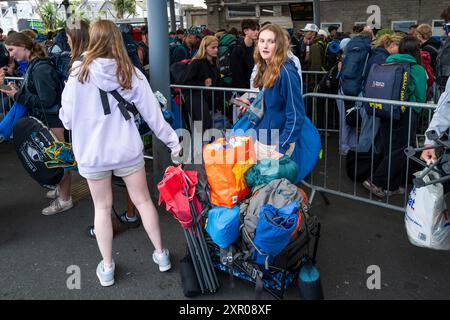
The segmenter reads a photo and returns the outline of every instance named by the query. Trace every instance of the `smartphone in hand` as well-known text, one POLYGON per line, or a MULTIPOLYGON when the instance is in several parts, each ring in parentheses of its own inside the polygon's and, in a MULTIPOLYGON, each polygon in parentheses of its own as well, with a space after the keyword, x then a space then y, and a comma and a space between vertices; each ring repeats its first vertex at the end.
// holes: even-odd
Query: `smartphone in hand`
POLYGON ((0 90, 5 91, 11 91, 12 89, 13 88, 7 85, 2 85, 0 88, 0 90))
POLYGON ((249 105, 242 101, 238 100, 234 98, 233 97, 230 101, 231 104, 246 108, 250 107, 249 106, 249 105))

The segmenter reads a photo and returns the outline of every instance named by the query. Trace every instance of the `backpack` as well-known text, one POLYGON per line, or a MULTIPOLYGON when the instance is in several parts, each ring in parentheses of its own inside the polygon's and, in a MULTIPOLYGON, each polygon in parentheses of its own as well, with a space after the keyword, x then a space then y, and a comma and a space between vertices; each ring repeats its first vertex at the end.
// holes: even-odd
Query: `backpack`
POLYGON ((439 88, 442 92, 445 91, 445 87, 448 79, 450 75, 450 37, 447 37, 445 41, 444 40, 442 46, 439 52, 436 61, 436 82, 439 88))
POLYGON ((142 50, 144 58, 143 65, 143 67, 146 71, 149 67, 149 47, 142 41, 138 42, 137 44, 141 51, 142 50))
POLYGON ((319 84, 319 92, 323 93, 332 94, 337 94, 339 89, 339 81, 341 74, 338 69, 338 65, 337 63, 331 68, 330 68, 326 75, 323 77, 319 84))
MULTIPOLYGON (((408 101, 407 91, 410 75, 410 71, 411 67, 410 63, 388 63, 384 64, 373 64, 368 75, 365 90, 365 97, 368 98, 404 101, 408 101)), ((391 119, 391 117, 395 120, 400 119, 402 113, 406 112, 406 107, 402 106, 384 104, 372 102, 365 102, 364 105, 367 114, 372 115, 375 111, 375 116, 386 119, 391 119)))
POLYGON ((122 32, 123 39, 125 48, 130 59, 133 65, 137 68, 145 75, 145 72, 141 61, 138 54, 139 47, 138 46, 132 38, 130 34, 125 32, 122 32))
POLYGON ((49 58, 51 63, 54 67, 62 84, 63 88, 65 84, 65 83, 68 79, 69 73, 69 69, 71 58, 71 52, 67 51, 62 51, 64 52, 56 53, 49 53, 49 58))
POLYGON ((175 39, 169 38, 169 55, 170 59, 172 58, 173 54, 173 53, 175 50, 180 44, 177 39, 175 39))
POLYGON ((186 73, 187 75, 188 66, 191 61, 190 59, 186 59, 178 62, 173 63, 170 67, 170 71, 171 83, 173 84, 177 84, 181 85, 184 84, 186 73))
POLYGON ((178 48, 181 48, 184 52, 186 59, 183 60, 186 60, 190 58, 189 52, 183 44, 178 43, 178 44, 172 46, 172 44, 169 48, 170 60, 170 65, 171 65, 176 62, 174 61, 175 57, 174 55, 178 48))
POLYGON ((254 190, 251 197, 243 201, 240 206, 240 218, 242 238, 244 245, 251 251, 253 251, 252 241, 255 235, 259 218, 259 214, 262 207, 267 204, 270 204, 277 208, 281 208, 294 202, 298 202, 300 204, 306 204, 306 200, 303 194, 298 187, 291 183, 284 178, 273 180, 266 185, 254 190))
POLYGON ((347 45, 341 71, 342 90, 345 95, 354 96, 358 96, 361 92, 363 88, 363 85, 365 70, 371 51, 371 41, 369 37, 361 35, 357 35, 347 45))
POLYGON ((426 72, 427 78, 427 99, 429 100, 433 97, 432 88, 433 85, 436 79, 433 69, 431 65, 431 56, 429 52, 427 51, 421 50, 421 59, 422 65, 424 68, 426 72))
POLYGON ((219 41, 218 54, 219 62, 219 70, 220 76, 222 80, 225 85, 231 85, 232 81, 231 62, 231 53, 235 46, 236 46, 237 42, 236 36, 231 34, 224 34, 219 41))
POLYGON ((13 132, 14 136, 13 140, 18 157, 26 171, 31 175, 31 177, 44 187, 54 188, 62 179, 64 175, 64 169, 60 167, 54 168, 50 168, 45 164, 53 160, 45 151, 45 149, 52 146, 57 139, 49 129, 40 121, 33 117, 24 117, 17 122, 13 132))
POLYGON ((335 66, 338 62, 338 60, 340 53, 340 46, 339 48, 340 41, 335 39, 333 39, 333 40, 327 43, 325 50, 325 57, 324 66, 325 70, 329 70, 335 66))

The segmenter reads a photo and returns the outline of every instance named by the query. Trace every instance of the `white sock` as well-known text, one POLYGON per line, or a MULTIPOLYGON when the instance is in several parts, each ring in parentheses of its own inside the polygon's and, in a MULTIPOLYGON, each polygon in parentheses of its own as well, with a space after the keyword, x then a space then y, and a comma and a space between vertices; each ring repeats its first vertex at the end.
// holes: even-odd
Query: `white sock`
POLYGON ((107 272, 111 271, 112 269, 112 264, 108 266, 104 263, 103 262, 104 271, 107 272))
POLYGON ((59 198, 59 199, 61 203, 62 204, 66 204, 72 201, 72 200, 71 196, 68 200, 64 200, 61 198, 59 198))

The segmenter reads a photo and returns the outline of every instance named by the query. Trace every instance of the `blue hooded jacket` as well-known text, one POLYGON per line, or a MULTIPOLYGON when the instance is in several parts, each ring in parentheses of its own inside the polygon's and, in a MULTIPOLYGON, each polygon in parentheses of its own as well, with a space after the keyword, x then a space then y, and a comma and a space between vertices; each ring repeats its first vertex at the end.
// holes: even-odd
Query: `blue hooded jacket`
POLYGON ((285 154, 290 147, 291 142, 296 144, 293 152, 290 157, 298 165, 299 171, 296 183, 300 182, 303 178, 311 172, 315 165, 318 159, 321 147, 320 137, 317 130, 305 114, 303 98, 300 89, 300 78, 294 63, 288 59, 281 68, 279 77, 272 88, 265 88, 264 93, 264 115, 260 122, 254 127, 258 140, 262 143, 270 145, 276 144, 276 148, 280 153, 285 154), (271 131, 279 129, 279 142, 271 141, 271 131), (267 129, 267 136, 261 130, 262 129, 267 129))
POLYGON ((300 89, 300 79, 296 68, 293 62, 287 60, 281 68, 279 77, 272 88, 265 88, 264 95, 265 110, 263 118, 255 128, 257 132, 258 138, 263 143, 270 145, 275 143, 271 143, 271 130, 279 129, 279 143, 276 148, 279 152, 284 154, 289 148, 291 143, 296 142, 305 119, 305 114, 304 105, 300 89), (267 129, 267 142, 264 136, 258 136, 263 133, 258 130, 267 129))

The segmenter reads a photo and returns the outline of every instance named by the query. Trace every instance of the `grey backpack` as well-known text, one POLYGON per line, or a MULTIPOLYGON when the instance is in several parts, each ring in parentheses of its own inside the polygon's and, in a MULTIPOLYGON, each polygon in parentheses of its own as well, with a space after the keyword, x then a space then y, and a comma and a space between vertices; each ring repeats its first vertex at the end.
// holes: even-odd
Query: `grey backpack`
POLYGON ((274 180, 266 185, 254 190, 252 197, 243 201, 240 207, 240 227, 243 241, 248 250, 251 251, 253 246, 251 241, 254 237, 259 217, 259 212, 262 206, 266 204, 270 204, 277 208, 281 208, 293 202, 298 201, 302 209, 302 205, 306 205, 305 200, 298 187, 283 178, 274 180))

